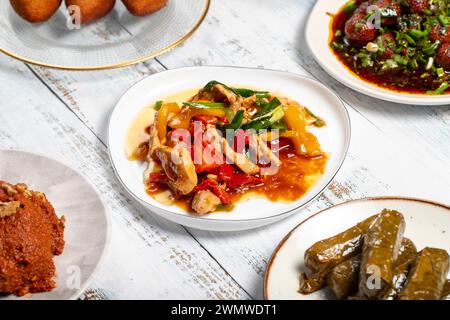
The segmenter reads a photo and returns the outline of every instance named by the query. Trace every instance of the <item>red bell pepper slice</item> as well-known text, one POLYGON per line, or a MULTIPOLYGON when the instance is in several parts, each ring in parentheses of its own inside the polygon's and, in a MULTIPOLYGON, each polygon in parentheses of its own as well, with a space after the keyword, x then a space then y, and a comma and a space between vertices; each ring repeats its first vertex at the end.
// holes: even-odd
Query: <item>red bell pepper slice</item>
POLYGON ((227 117, 219 117, 218 120, 218 122, 225 124, 228 124, 229 122, 229 121, 227 117))
POLYGON ((164 171, 160 171, 162 172, 154 172, 150 173, 149 177, 149 181, 155 183, 163 184, 168 182, 168 178, 164 171))
POLYGON ((196 116, 195 119, 200 121, 204 124, 207 125, 212 124, 216 124, 218 121, 217 117, 209 115, 198 115, 200 116, 196 116))
POLYGON ((260 185, 264 183, 264 179, 260 177, 252 176, 247 174, 239 173, 234 173, 229 181, 227 181, 227 186, 232 189, 234 189, 238 188, 242 186, 255 186, 260 185))
POLYGON ((221 164, 210 163, 212 164, 203 163, 201 164, 199 164, 195 165, 196 172, 199 173, 211 172, 217 169, 220 165, 221 164))
POLYGON ((240 129, 235 132, 233 147, 235 152, 242 153, 244 150, 246 145, 249 145, 249 135, 247 131, 240 129))
POLYGON ((199 146, 194 143, 191 156, 194 161, 195 167, 197 173, 212 172, 216 170, 225 162, 224 157, 222 154, 217 153, 217 150, 207 141, 203 139, 202 142, 202 146, 199 146), (198 152, 198 158, 195 157, 195 152, 198 152), (196 161, 201 160, 201 163, 195 163, 196 161))
POLYGON ((228 181, 232 178, 234 171, 234 167, 229 164, 224 164, 219 167, 217 171, 217 174, 219 181, 227 182, 228 181))

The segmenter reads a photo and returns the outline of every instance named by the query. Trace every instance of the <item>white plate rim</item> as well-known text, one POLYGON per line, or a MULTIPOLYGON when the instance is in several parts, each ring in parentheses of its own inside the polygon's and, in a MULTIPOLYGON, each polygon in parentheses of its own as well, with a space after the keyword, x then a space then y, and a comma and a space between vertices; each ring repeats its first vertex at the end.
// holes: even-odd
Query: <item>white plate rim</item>
MULTIPOLYGON (((315 61, 330 75, 335 79, 347 87, 366 95, 383 100, 402 104, 415 105, 421 105, 425 106, 450 104, 450 94, 440 95, 434 96, 425 94, 403 93, 383 88, 370 83, 362 79, 357 76, 336 58, 329 45, 329 37, 331 18, 329 22, 324 19, 329 19, 329 15, 325 18, 322 17, 322 9, 331 3, 327 0, 317 0, 308 18, 305 30, 305 37, 307 45, 315 61), (327 50, 324 52, 320 50, 315 50, 315 46, 314 42, 325 40, 323 38, 317 39, 317 36, 313 38, 315 28, 313 26, 318 20, 326 24, 326 33, 320 37, 326 37, 326 44, 327 50), (326 57, 328 62, 333 62, 329 64, 323 62, 323 57, 326 57)), ((338 5, 333 3, 340 8, 349 0, 337 0, 338 5)))
MULTIPOLYGON (((105 210, 103 211, 107 226, 105 243, 102 254, 100 256, 96 266, 89 277, 85 281, 81 287, 71 296, 66 300, 77 300, 84 292, 91 283, 105 262, 107 254, 110 252, 111 240, 112 227, 109 207, 107 205, 105 201, 95 185, 83 174, 70 165, 58 159, 52 158, 42 153, 36 152, 32 152, 18 148, 13 149, 0 149, 0 152, 7 152, 27 154, 29 155, 41 157, 47 160, 54 161, 68 168, 76 173, 93 189, 105 210)), ((31 297, 34 294, 30 294, 31 297)))
MULTIPOLYGON (((123 181, 116 167, 110 147, 111 144, 110 135, 112 128, 111 122, 119 105, 126 96, 132 89, 153 76, 161 74, 174 73, 184 70, 194 70, 201 68, 206 68, 219 69, 223 68, 240 70, 245 69, 264 72, 268 71, 276 73, 294 76, 314 83, 327 91, 339 101, 342 111, 344 111, 346 123, 345 124, 348 128, 348 136, 345 142, 343 154, 335 171, 331 176, 328 182, 324 184, 323 188, 308 201, 292 209, 276 215, 266 217, 234 220, 220 219, 214 219, 204 216, 188 215, 190 219, 202 221, 207 221, 232 224, 238 222, 250 222, 270 220, 278 218, 280 219, 284 216, 288 216, 289 214, 306 206, 322 194, 327 187, 333 182, 335 177, 340 170, 347 156, 351 140, 351 123, 349 114, 344 102, 339 95, 319 81, 310 76, 272 69, 264 69, 252 67, 231 66, 219 65, 203 65, 201 66, 193 66, 176 68, 156 73, 142 79, 138 81, 126 90, 117 101, 109 117, 108 124, 107 137, 108 155, 117 178, 126 191, 137 201, 142 205, 152 207, 152 204, 142 199, 131 190, 123 181)), ((167 210, 163 208, 157 208, 169 215, 177 217, 184 216, 178 213, 167 210)))
POLYGON ((264 277, 263 290, 263 300, 270 300, 268 297, 268 285, 270 274, 271 268, 278 254, 282 249, 286 242, 288 241, 295 231, 308 221, 317 216, 325 212, 334 208, 352 203, 359 203, 364 202, 375 201, 392 200, 397 201, 418 202, 424 204, 440 207, 450 211, 450 205, 426 199, 421 198, 398 196, 377 196, 375 197, 369 197, 351 200, 343 202, 337 204, 323 209, 310 216, 302 221, 289 231, 282 239, 278 244, 272 254, 267 264, 265 273, 264 277))

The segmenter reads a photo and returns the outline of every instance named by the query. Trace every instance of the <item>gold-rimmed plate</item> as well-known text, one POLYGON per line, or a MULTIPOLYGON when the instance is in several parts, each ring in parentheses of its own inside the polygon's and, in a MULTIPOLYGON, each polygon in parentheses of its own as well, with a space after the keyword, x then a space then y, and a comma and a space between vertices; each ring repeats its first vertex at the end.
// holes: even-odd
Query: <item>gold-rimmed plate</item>
POLYGON ((78 30, 68 23, 68 14, 64 3, 49 21, 37 24, 29 23, 18 16, 11 6, 9 1, 0 1, 0 15, 4 18, 0 19, 0 52, 4 53, 21 61, 42 66, 66 70, 95 70, 108 69, 127 66, 153 58, 174 48, 188 38, 200 25, 204 19, 209 8, 210 0, 185 0, 181 1, 169 0, 167 6, 155 13, 142 17, 137 17, 130 14, 121 1, 117 1, 115 7, 106 17, 87 25, 82 25, 78 30))

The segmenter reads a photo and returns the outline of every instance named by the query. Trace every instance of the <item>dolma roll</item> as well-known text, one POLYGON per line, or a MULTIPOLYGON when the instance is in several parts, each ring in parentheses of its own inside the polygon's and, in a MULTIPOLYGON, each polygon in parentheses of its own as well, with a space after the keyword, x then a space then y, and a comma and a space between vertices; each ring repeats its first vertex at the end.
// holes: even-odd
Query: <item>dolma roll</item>
POLYGON ((450 280, 447 280, 444 286, 443 292, 441 296, 441 300, 450 300, 450 280))
MULTIPOLYGON (((350 258, 334 267, 327 277, 327 284, 333 291, 338 299, 344 299, 353 296, 357 293, 358 289, 359 276, 361 261, 361 253, 356 256, 350 258)), ((406 280, 409 269, 414 262, 417 254, 416 248, 413 242, 407 238, 403 238, 398 258, 395 263, 393 278, 393 284, 378 298, 391 300, 394 299, 406 280)))
POLYGON ((409 274, 405 285, 399 295, 399 299, 404 300, 440 300, 447 280, 447 276, 449 269, 449 256, 446 250, 441 249, 426 247, 419 253, 409 274))
POLYGON ((416 247, 412 241, 407 238, 403 238, 398 258, 397 258, 393 272, 393 280, 391 285, 380 295, 379 299, 386 300, 394 300, 404 285, 406 281, 409 271, 411 267, 414 263, 417 256, 417 251, 416 247))
POLYGON ((370 225, 378 215, 374 215, 362 221, 355 226, 344 231, 332 237, 314 243, 311 247, 306 250, 304 258, 306 267, 314 273, 309 277, 304 273, 300 273, 300 281, 299 292, 303 294, 308 294, 316 291, 323 287, 326 283, 326 277, 333 267, 353 256, 361 252, 362 244, 362 240, 370 225))
POLYGON ((328 271, 327 270, 323 270, 308 276, 303 272, 300 273, 299 284, 299 292, 303 294, 309 294, 315 292, 325 286, 326 282, 326 279, 328 271))
POLYGON ((335 266, 327 276, 327 285, 334 293, 339 300, 344 299, 356 293, 358 289, 359 275, 360 268, 361 262, 361 254, 359 254, 346 260, 335 266))
POLYGON ((314 243, 311 247, 306 250, 304 260, 305 258, 305 265, 313 272, 318 272, 326 269, 330 269, 345 260, 361 252, 362 244, 362 240, 370 225, 379 215, 375 215, 368 218, 354 226, 332 237, 314 243))
POLYGON ((405 227, 405 221, 403 215, 397 211, 384 209, 376 219, 371 224, 364 239, 364 243, 362 251, 362 259, 359 284, 359 294, 371 299, 375 299, 391 285, 393 278, 393 270, 395 262, 398 257, 405 227))

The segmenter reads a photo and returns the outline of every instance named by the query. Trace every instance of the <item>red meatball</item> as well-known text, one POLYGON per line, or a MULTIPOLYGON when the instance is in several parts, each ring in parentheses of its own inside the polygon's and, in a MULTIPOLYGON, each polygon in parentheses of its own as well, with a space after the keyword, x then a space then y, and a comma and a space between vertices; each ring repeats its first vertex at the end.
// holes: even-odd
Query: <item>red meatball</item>
POLYGON ((427 9, 429 8, 429 1, 427 0, 407 0, 407 1, 409 8, 409 12, 412 13, 422 13, 427 9))
POLYGON ((433 41, 439 41, 442 43, 450 43, 450 26, 449 26, 446 28, 439 24, 437 24, 432 30, 430 34, 430 39, 433 41))
POLYGON ((379 9, 383 9, 385 11, 391 11, 389 10, 395 11, 396 15, 395 17, 391 17, 391 18, 387 17, 383 18, 382 16, 382 24, 385 25, 392 25, 396 23, 397 21, 397 17, 399 17, 401 13, 401 6, 399 2, 395 0, 378 0, 374 3, 379 9))
POLYGON ((447 71, 450 71, 450 43, 442 43, 438 49, 435 61, 437 65, 443 68, 447 71))
POLYGON ((364 2, 357 8, 349 20, 345 23, 345 34, 347 38, 352 44, 357 45, 364 45, 369 42, 375 39, 377 35, 377 29, 373 26, 368 24, 364 19, 367 13, 368 2, 364 2))
POLYGON ((391 33, 386 33, 381 36, 382 41, 385 51, 379 55, 379 59, 385 60, 390 58, 392 57, 394 53, 390 45, 391 44, 395 43, 395 39, 393 34, 391 33))

